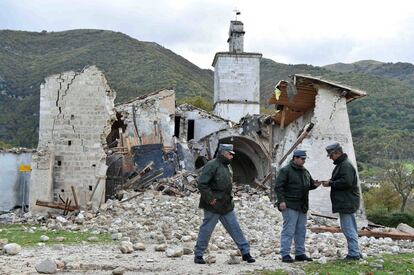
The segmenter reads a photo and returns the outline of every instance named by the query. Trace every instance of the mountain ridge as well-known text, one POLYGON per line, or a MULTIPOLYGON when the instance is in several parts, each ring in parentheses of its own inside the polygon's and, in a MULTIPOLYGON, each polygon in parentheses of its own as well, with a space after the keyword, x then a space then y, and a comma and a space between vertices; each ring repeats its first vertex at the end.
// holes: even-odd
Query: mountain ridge
POLYGON ((410 85, 414 85, 414 65, 410 63, 406 62, 398 62, 394 63, 390 62, 383 62, 372 60, 361 60, 356 62, 350 63, 336 63, 328 65, 322 67, 332 71, 344 73, 357 73, 374 75, 396 79, 400 81, 404 82, 410 85))

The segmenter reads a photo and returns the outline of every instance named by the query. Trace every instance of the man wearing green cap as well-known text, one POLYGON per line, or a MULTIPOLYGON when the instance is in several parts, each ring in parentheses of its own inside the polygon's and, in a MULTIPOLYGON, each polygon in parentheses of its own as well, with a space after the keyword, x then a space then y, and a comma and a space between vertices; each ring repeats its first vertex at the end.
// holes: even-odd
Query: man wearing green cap
POLYGON ((358 245, 358 234, 355 213, 358 209, 360 204, 360 197, 357 179, 357 175, 356 170, 348 158, 347 154, 343 152, 343 150, 339 143, 335 143, 326 147, 327 155, 333 162, 335 166, 330 181, 323 182, 323 186, 331 188, 330 194, 332 205, 332 209, 333 213, 339 213, 341 229, 347 239, 348 249, 348 253, 345 259, 348 260, 358 260, 362 258, 358 245))
POLYGON ((282 261, 289 263, 294 262, 294 259, 290 255, 292 240, 294 238, 295 246, 295 261, 311 261, 313 260, 305 254, 305 245, 307 214, 309 206, 309 190, 315 189, 320 185, 319 181, 313 180, 309 172, 304 166, 307 155, 305 150, 295 150, 291 161, 279 171, 276 179, 275 190, 278 202, 277 203, 278 209, 282 212, 283 220, 283 226, 281 234, 281 246, 280 253, 282 257, 282 261))
POLYGON ((195 255, 194 262, 197 264, 205 264, 203 255, 207 247, 212 233, 216 225, 219 220, 230 235, 238 247, 242 255, 242 259, 250 264, 256 261, 250 254, 250 247, 241 229, 234 211, 234 205, 232 193, 232 174, 229 165, 235 153, 232 144, 220 144, 218 150, 217 157, 209 162, 205 165, 201 174, 198 179, 198 187, 201 195, 200 200, 199 207, 204 209, 204 217, 203 222, 200 227, 195 249, 195 255))

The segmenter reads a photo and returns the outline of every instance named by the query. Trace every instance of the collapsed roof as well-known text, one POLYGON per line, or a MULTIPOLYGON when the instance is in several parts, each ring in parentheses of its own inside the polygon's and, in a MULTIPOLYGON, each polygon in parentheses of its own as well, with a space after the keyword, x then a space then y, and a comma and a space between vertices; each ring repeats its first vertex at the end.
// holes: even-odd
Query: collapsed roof
POLYGON ((340 97, 345 97, 347 102, 348 103, 356 99, 367 95, 366 91, 359 90, 348 86, 323 79, 319 77, 315 77, 307 75, 296 74, 291 76, 291 81, 280 80, 275 87, 275 91, 277 89, 281 92, 278 97, 275 92, 267 101, 268 104, 275 104, 278 111, 273 115, 274 121, 282 127, 286 126, 301 116, 309 110, 315 107, 315 98, 318 92, 318 90, 325 87, 338 92, 340 97))

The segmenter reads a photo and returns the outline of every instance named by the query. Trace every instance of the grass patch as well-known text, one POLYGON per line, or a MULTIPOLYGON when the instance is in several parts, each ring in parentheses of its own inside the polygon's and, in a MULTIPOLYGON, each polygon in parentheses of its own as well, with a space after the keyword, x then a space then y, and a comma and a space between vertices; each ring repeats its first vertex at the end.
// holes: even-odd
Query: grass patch
POLYGON ((40 242, 40 236, 45 235, 49 237, 49 241, 45 242, 46 245, 57 244, 57 243, 70 245, 73 244, 78 244, 83 241, 87 241, 88 238, 92 236, 96 236, 98 240, 88 243, 107 243, 112 241, 110 234, 106 233, 97 235, 94 235, 89 232, 80 232, 74 231, 56 230, 48 231, 40 230, 38 226, 22 225, 23 224, 4 225, 0 224, 0 239, 7 239, 9 243, 16 243, 22 246, 31 246, 35 245, 40 242), (62 241, 56 241, 56 237, 63 237, 66 238, 62 241))
POLYGON ((373 257, 368 257, 364 260, 360 261, 348 261, 340 260, 330 261, 326 264, 322 264, 315 262, 306 264, 303 268, 306 274, 328 274, 332 275, 339 274, 380 274, 410 274, 414 273, 414 262, 413 264, 414 253, 409 253, 405 254, 399 254, 395 255, 385 254, 373 257))
MULTIPOLYGON (((414 274, 414 253, 406 253, 404 254, 381 254, 377 256, 367 257, 364 260, 358 261, 332 260, 325 264, 321 264, 317 262, 303 263, 294 263, 290 265, 293 268, 304 270, 306 274, 315 275, 360 275, 367 274, 365 275, 399 274, 414 274)), ((287 273, 280 269, 272 271, 264 271, 259 274, 266 275, 286 275, 287 273)))

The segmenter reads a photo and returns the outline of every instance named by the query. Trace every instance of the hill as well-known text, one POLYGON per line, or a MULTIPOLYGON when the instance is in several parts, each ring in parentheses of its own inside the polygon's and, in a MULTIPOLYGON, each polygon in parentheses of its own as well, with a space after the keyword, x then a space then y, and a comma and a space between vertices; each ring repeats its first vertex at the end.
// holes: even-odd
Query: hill
POLYGON ((341 63, 337 63, 329 65, 324 66, 326 69, 337 72, 350 73, 355 73, 366 74, 384 77, 391 78, 404 82, 409 85, 414 86, 414 64, 400 62, 396 63, 385 63, 377 61, 371 60, 363 60, 349 64, 341 63))
MULTIPOLYGON (((52 33, 44 32, 39 33, 5 30, 0 32, 0 108, 3 112, 0 118, 0 141, 16 146, 36 147, 38 137, 39 87, 46 76, 70 70, 80 70, 88 65, 97 65, 105 74, 111 87, 117 92, 117 102, 165 88, 174 88, 179 99, 198 96, 211 101, 213 92, 213 71, 201 69, 182 57, 155 43, 139 41, 121 33, 99 30, 76 30, 52 33)), ((400 66, 414 69, 414 65, 406 63, 384 63, 376 61, 364 61, 355 63, 351 66, 340 63, 322 67, 306 65, 287 65, 263 58, 261 65, 261 99, 263 103, 272 92, 276 83, 294 73, 310 74, 346 84, 367 91, 370 96, 348 104, 356 151, 360 162, 379 164, 382 160, 394 156, 398 150, 399 158, 414 159, 414 153, 411 147, 414 141, 413 87, 410 83, 410 70, 402 70, 400 66)))
POLYGON ((121 33, 101 30, 76 30, 60 32, 28 32, 4 30, 0 32, 0 108, 3 112, 0 121, 0 139, 13 145, 33 147, 37 145, 37 132, 39 105, 39 87, 46 76, 70 70, 79 70, 89 65, 97 65, 105 74, 111 87, 117 92, 117 102, 121 102, 127 99, 146 94, 164 88, 174 88, 179 96, 191 96, 200 95, 208 98, 212 98, 213 75, 211 70, 202 70, 187 60, 167 49, 155 43, 139 41, 121 33))

